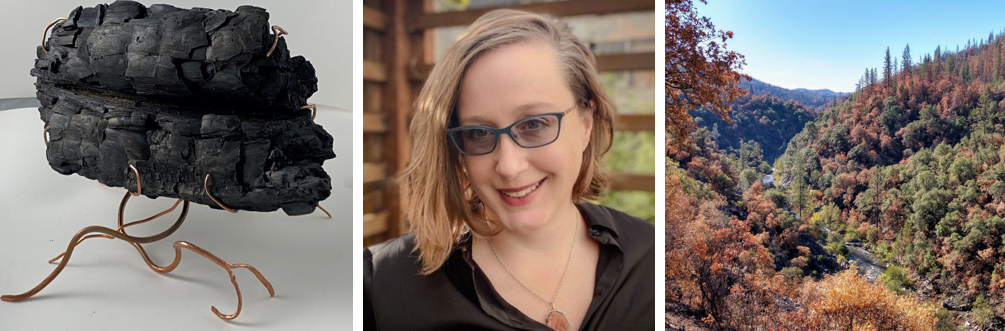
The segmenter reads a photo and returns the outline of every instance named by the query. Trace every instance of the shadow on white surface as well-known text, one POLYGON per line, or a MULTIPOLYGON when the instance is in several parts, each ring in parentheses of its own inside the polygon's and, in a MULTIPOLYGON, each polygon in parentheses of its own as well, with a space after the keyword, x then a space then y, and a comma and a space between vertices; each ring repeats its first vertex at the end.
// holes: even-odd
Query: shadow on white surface
POLYGON ((14 98, 0 99, 0 111, 5 110, 11 109, 24 108, 39 107, 40 103, 36 98, 32 97, 28 97, 26 98, 14 98))

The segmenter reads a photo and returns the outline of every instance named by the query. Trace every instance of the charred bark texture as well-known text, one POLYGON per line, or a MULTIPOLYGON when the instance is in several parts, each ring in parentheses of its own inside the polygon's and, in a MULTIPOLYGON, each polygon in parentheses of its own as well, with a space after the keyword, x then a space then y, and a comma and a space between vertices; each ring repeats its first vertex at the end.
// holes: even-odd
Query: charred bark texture
POLYGON ((113 186, 136 191, 137 181, 129 165, 137 167, 142 183, 142 193, 149 197, 183 198, 219 209, 204 191, 203 178, 210 174, 208 191, 231 210, 272 211, 281 208, 290 216, 312 213, 318 202, 330 196, 330 178, 321 167, 324 161, 335 157, 332 137, 311 119, 311 110, 299 109, 317 88, 314 68, 301 56, 291 58, 282 38, 269 58, 264 56, 272 42, 266 11, 245 5, 236 10, 180 9, 166 5, 145 6, 131 1, 119 1, 112 4, 72 10, 68 20, 56 25, 48 42, 48 54, 39 47, 34 70, 41 119, 50 129, 46 156, 51 167, 63 175, 77 174, 113 186))
POLYGON ((42 81, 75 87, 162 99, 169 102, 243 108, 248 112, 279 112, 299 109, 318 88, 313 66, 301 56, 291 57, 284 38, 280 38, 275 50, 269 57, 265 56, 273 42, 268 13, 262 8, 243 6, 234 11, 197 8, 188 10, 160 4, 148 7, 131 1, 118 1, 108 5, 100 5, 89 8, 78 7, 68 15, 69 19, 54 26, 46 43, 48 53, 37 47, 37 59, 31 74, 42 81))

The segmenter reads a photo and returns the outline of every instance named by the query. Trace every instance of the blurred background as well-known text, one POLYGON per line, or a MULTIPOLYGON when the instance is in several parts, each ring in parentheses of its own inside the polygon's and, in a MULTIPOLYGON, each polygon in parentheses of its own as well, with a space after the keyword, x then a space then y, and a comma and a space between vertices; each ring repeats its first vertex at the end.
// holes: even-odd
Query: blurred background
POLYGON ((363 151, 364 181, 363 226, 364 246, 372 245, 408 232, 408 224, 401 214, 398 188, 393 178, 408 162, 411 150, 408 126, 413 110, 413 103, 435 63, 466 27, 483 14, 494 9, 508 8, 548 14, 562 19, 570 25, 575 35, 594 52, 604 85, 618 112, 615 122, 615 135, 612 148, 605 158, 605 168, 611 184, 598 202, 654 223, 655 215, 655 117, 654 16, 655 6, 651 1, 628 0, 616 1, 578 0, 554 1, 484 0, 364 0, 363 69, 363 111, 364 133, 363 151))

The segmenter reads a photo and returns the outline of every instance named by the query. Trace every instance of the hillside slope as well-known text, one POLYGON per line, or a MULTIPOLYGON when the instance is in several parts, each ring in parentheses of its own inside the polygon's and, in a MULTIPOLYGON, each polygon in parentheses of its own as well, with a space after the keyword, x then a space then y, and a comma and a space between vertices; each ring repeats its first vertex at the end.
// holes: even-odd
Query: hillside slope
POLYGON ((784 154, 775 162, 776 176, 786 182, 807 186, 818 194, 812 203, 840 215, 822 224, 844 241, 861 240, 887 263, 904 266, 913 279, 903 286, 923 297, 941 301, 949 309, 970 310, 978 326, 1000 324, 1005 286, 1005 164, 1005 88, 1001 61, 1005 48, 1001 35, 984 43, 956 52, 926 54, 921 62, 893 75, 890 79, 869 84, 845 101, 820 115, 791 140, 784 154))
POLYGON ((748 95, 767 95, 777 97, 783 100, 792 100, 801 104, 809 108, 815 108, 827 105, 836 99, 843 99, 851 93, 841 92, 836 92, 826 89, 821 89, 811 90, 803 88, 791 89, 782 88, 759 80, 755 78, 748 82, 744 82, 740 84, 743 88, 749 92, 748 95))
POLYGON ((723 150, 728 151, 739 149, 742 141, 752 141, 757 143, 763 152, 764 159, 770 163, 783 153, 790 139, 803 129, 804 125, 815 117, 815 112, 799 103, 792 100, 783 100, 777 97, 758 95, 748 95, 739 97, 731 102, 730 121, 728 122, 715 115, 703 110, 697 110, 692 113, 698 126, 710 130, 713 138, 723 150))

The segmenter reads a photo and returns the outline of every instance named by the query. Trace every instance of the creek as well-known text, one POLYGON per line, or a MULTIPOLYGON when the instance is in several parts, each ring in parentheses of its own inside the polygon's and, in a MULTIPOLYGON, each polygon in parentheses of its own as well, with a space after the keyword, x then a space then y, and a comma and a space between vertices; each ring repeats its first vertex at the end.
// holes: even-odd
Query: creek
POLYGON ((774 167, 772 167, 772 173, 767 174, 767 175, 762 178, 762 185, 771 184, 775 184, 774 178, 773 177, 774 167))
POLYGON ((864 248, 847 245, 846 246, 849 250, 849 261, 853 261, 857 263, 861 273, 865 274, 868 279, 876 279, 885 271, 887 264, 882 261, 864 248))
MULTIPOLYGON (((849 250, 848 259, 848 263, 854 262, 858 265, 860 273, 864 274, 869 279, 876 279, 887 269, 887 264, 867 250, 861 247, 861 243, 845 243, 845 247, 849 250)), ((826 227, 821 228, 830 235, 834 234, 830 229, 826 227)), ((826 242, 818 242, 821 246, 825 246, 826 242)), ((842 267, 846 267, 846 265, 842 265, 842 267)))

